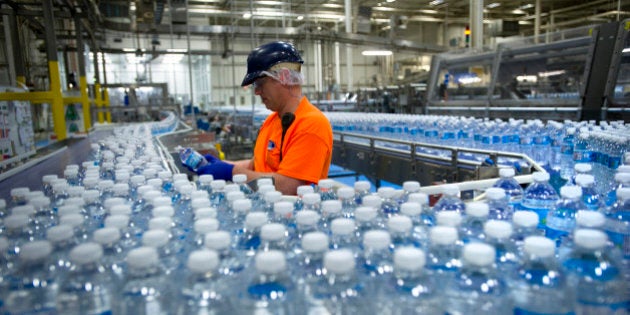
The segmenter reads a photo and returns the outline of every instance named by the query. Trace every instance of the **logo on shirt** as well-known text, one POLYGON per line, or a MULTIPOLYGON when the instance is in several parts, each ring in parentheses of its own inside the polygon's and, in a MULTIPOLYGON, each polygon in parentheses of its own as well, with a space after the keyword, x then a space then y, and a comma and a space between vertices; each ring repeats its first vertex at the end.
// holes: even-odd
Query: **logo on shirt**
POLYGON ((271 140, 268 141, 267 150, 273 150, 276 146, 275 142, 271 140))

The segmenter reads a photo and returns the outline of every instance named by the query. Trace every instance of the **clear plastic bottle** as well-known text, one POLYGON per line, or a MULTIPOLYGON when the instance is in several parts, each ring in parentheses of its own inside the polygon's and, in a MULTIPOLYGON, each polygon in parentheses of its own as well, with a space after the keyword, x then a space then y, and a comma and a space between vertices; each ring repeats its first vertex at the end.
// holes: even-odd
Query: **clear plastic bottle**
POLYGON ((266 213, 262 212, 252 212, 248 214, 247 213, 244 224, 244 229, 235 235, 236 241, 236 247, 238 251, 240 251, 243 256, 253 256, 258 249, 261 243, 260 236, 260 228, 269 221, 266 213))
MULTIPOLYGON (((4 227, 2 235, 7 237, 9 243, 8 248, 6 253, 11 260, 15 259, 19 254, 24 245, 35 240, 35 235, 34 230, 28 215, 26 214, 15 213, 5 217, 3 223, 4 227)), ((31 206, 31 211, 35 211, 34 210, 31 206)))
POLYGON ((534 180, 535 181, 528 185, 523 194, 521 205, 518 209, 523 210, 532 211, 537 213, 540 220, 539 225, 540 228, 544 228, 546 224, 547 214, 548 210, 555 204, 559 197, 555 190, 549 183, 549 174, 544 172, 536 172, 532 174, 534 180))
POLYGON ((337 191, 337 195, 342 204, 342 208, 341 212, 344 218, 353 218, 354 212, 357 207, 355 196, 355 192, 353 188, 349 187, 340 187, 337 191))
POLYGON ((411 247, 403 247, 395 250, 394 255, 394 271, 390 280, 384 283, 385 288, 382 296, 377 297, 376 304, 376 312, 382 314, 444 314, 444 306, 436 286, 435 280, 424 268, 426 260, 424 252, 419 249, 411 247))
POLYGON ((207 233, 205 236, 204 244, 205 248, 216 251, 219 256, 220 260, 219 266, 217 267, 220 274, 224 275, 223 281, 231 282, 233 284, 239 283, 241 279, 240 277, 243 270, 246 268, 250 261, 238 256, 234 248, 233 248, 231 236, 229 232, 220 230, 207 233))
POLYGON ((403 203, 409 201, 408 198, 410 194, 419 193, 421 186, 419 182, 417 181, 405 181, 402 186, 403 190, 403 192, 399 199, 399 203, 403 203))
POLYGON ((512 219, 513 208, 509 205, 507 196, 504 189, 496 187, 491 187, 486 190, 486 202, 489 207, 489 218, 497 220, 504 220, 508 221, 512 219))
POLYGON ((70 259, 73 264, 73 268, 63 280, 59 283, 59 292, 57 296, 57 311, 61 314, 111 314, 113 310, 113 305, 114 301, 113 296, 115 288, 109 274, 103 268, 100 261, 103 256, 103 248, 97 243, 88 242, 83 244, 78 245, 70 251, 70 259))
POLYGON ((412 220, 409 217, 402 215, 391 216, 387 221, 387 227, 391 237, 392 241, 392 248, 406 247, 410 246, 419 248, 421 245, 420 241, 414 237, 412 220))
POLYGON ((128 250, 132 248, 136 247, 143 232, 142 230, 138 230, 130 225, 129 216, 125 215, 110 215, 105 219, 104 223, 104 227, 110 227, 117 228, 121 233, 121 237, 120 244, 124 250, 128 250))
POLYGON ((244 196, 250 197, 254 192, 247 184, 247 175, 243 174, 234 174, 232 179, 233 183, 237 184, 239 187, 241 192, 242 192, 246 195, 244 196))
POLYGON ((523 189, 516 179, 514 179, 515 172, 513 168, 499 168, 499 174, 500 178, 492 187, 502 188, 505 192, 509 199, 509 204, 513 206, 513 207, 520 203, 523 197, 523 189))
POLYGON ((461 234, 461 238, 464 243, 475 242, 481 242, 485 240, 484 224, 488 221, 489 212, 489 208, 487 204, 482 202, 471 202, 466 205, 465 215, 460 228, 461 234))
POLYGON ((302 201, 303 205, 302 210, 310 210, 314 211, 319 212, 321 204, 321 196, 317 193, 307 193, 302 196, 302 201))
POLYGON ((382 228, 378 219, 378 209, 370 206, 359 206, 355 211, 355 221, 357 228, 356 230, 357 236, 360 240, 362 238, 364 233, 370 230, 375 229, 382 228))
POLYGON ((509 314, 512 310, 512 306, 510 302, 509 292, 503 280, 499 275, 494 267, 495 255, 495 250, 489 245, 482 243, 472 243, 465 245, 462 253, 463 265, 454 278, 448 285, 445 292, 446 302, 446 312, 452 314, 509 314))
POLYGON ((623 258, 622 262, 624 267, 624 275, 627 282, 630 282, 630 188, 624 188, 618 188, 616 195, 618 201, 611 206, 604 209, 603 212, 606 218, 605 225, 605 231, 613 245, 620 250, 623 258))
MULTIPOLYGON (((366 292, 357 275, 355 258, 352 252, 346 249, 341 249, 327 252, 324 257, 325 279, 318 283, 313 285, 311 291, 311 296, 320 301, 315 305, 324 308, 321 314, 364 314, 369 313, 370 309, 367 303, 366 292)), ((309 304, 309 309, 313 309, 313 305, 309 304)))
POLYGON ((181 248, 182 248, 181 244, 176 244, 176 242, 170 240, 169 233, 167 230, 161 229, 152 229, 144 233, 142 237, 142 242, 143 246, 155 248, 158 252, 161 269, 167 275, 173 274, 180 271, 181 264, 180 260, 182 252, 181 248))
POLYGON ((456 211, 463 215, 465 209, 465 205, 463 201, 459 197, 460 190, 458 186, 452 184, 448 184, 442 186, 442 197, 437 201, 433 207, 433 210, 436 214, 443 211, 456 211))
MULTIPOLYGON (((617 190, 621 188, 630 188, 630 172, 619 172, 619 168, 618 171, 614 176, 616 186, 607 193, 605 197, 605 206, 609 207, 613 205, 617 200, 617 190)), ((630 165, 627 165, 629 169, 630 165)))
POLYGON ((397 192, 394 188, 390 187, 380 187, 377 191, 378 195, 381 199, 381 203, 379 212, 379 216, 383 218, 388 218, 399 213, 400 211, 400 206, 396 198, 397 192))
POLYGON ((517 247, 520 254, 523 250, 523 243, 526 238, 530 236, 540 236, 543 234, 542 231, 537 228, 539 220, 538 216, 535 212, 527 211, 516 211, 513 216, 512 221, 513 230, 512 237, 512 241, 517 247))
POLYGON ((308 294, 309 286, 316 284, 325 273, 323 260, 325 254, 329 248, 329 240, 327 235, 322 232, 312 232, 305 234, 301 240, 301 251, 299 255, 297 255, 295 263, 292 264, 292 274, 294 279, 293 281, 297 286, 300 291, 304 294, 308 294))
POLYGON ((100 262, 105 269, 111 274, 111 279, 117 292, 117 290, 121 288, 124 275, 124 255, 126 254, 123 249, 119 244, 121 235, 119 230, 115 228, 100 228, 102 229, 95 230, 92 237, 93 242, 101 245, 103 249, 103 256, 100 262))
POLYGON ((294 204, 295 210, 298 211, 302 209, 303 207, 303 203, 302 199, 304 195, 310 193, 314 193, 314 189, 313 186, 309 185, 299 185, 297 189, 297 197, 294 204))
POLYGON ((269 251, 262 251, 255 255, 255 274, 252 280, 248 282, 246 289, 239 296, 238 302, 243 314, 293 314, 297 311, 296 306, 298 306, 298 295, 289 275, 285 256, 283 252, 275 250, 269 251))
POLYGON ((188 257, 186 280, 179 290, 178 302, 172 305, 174 314, 182 315, 193 314, 232 314, 236 311, 229 299, 232 290, 222 278, 222 274, 215 272, 220 264, 220 257, 215 251, 204 249, 192 252, 188 257))
POLYGON ((321 197, 321 201, 331 200, 335 200, 339 199, 334 189, 334 187, 335 181, 331 179, 320 179, 318 182, 317 188, 317 192, 319 193, 321 197))
POLYGON ((125 277, 125 282, 118 299, 119 309, 118 314, 129 315, 167 315, 172 304, 172 298, 171 283, 166 275, 160 267, 157 249, 152 247, 139 247, 130 251, 126 256, 127 273, 125 277))
POLYGON ((275 223, 267 223, 261 227, 260 237, 261 241, 261 247, 257 250, 261 251, 265 251, 276 250, 286 252, 289 246, 288 243, 288 233, 286 228, 283 224, 275 223))
POLYGON ((387 231, 381 230, 371 230, 364 233, 362 243, 363 247, 362 258, 363 263, 362 268, 362 281, 366 287, 366 294, 369 296, 378 296, 381 292, 382 287, 380 284, 393 270, 393 259, 391 249, 392 244, 390 235, 387 231))
POLYGON ((330 247, 334 250, 343 249, 347 249, 353 252, 354 256, 358 256, 359 252, 359 248, 357 239, 356 234, 356 226, 354 220, 345 218, 340 218, 335 220, 331 224, 331 242, 330 247))
POLYGON ((342 210, 342 202, 339 200, 326 200, 321 202, 321 213, 320 230, 328 234, 330 233, 330 226, 332 221, 338 218, 343 217, 342 210))
POLYGON ((574 314, 574 293, 565 273, 555 259, 555 243, 550 239, 540 236, 530 236, 524 240, 522 261, 516 272, 511 293, 514 304, 514 314, 574 314))
POLYGON ((65 225, 58 225, 48 229, 46 233, 46 239, 50 242, 53 247, 53 251, 49 257, 50 261, 52 275, 58 280, 64 277, 72 266, 72 264, 69 259, 69 253, 72 248, 77 245, 76 239, 74 236, 74 232, 71 226, 65 225))
POLYGON ((58 290, 58 283, 50 270, 49 260, 48 259, 53 250, 52 245, 47 241, 33 241, 23 246, 19 254, 18 267, 8 280, 8 290, 5 296, 3 292, 4 303, 3 310, 6 314, 57 314, 56 305, 56 298, 58 290))
POLYGON ((551 207, 546 221, 547 224, 545 232, 545 236, 555 241, 559 248, 575 227, 575 217, 578 211, 584 208, 581 189, 579 186, 565 186, 561 188, 561 194, 562 198, 551 207))
POLYGON ((585 174, 577 174, 575 180, 577 185, 582 188, 582 200, 584 204, 588 210, 593 210, 597 211, 604 205, 603 198, 596 192, 595 187, 595 181, 593 175, 585 174))
POLYGON ((208 161, 204 158, 205 157, 193 149, 189 147, 184 148, 180 147, 175 148, 179 152, 179 156, 182 163, 183 164, 188 167, 194 171, 196 171, 200 168, 208 164, 208 161))
POLYGON ((518 249, 511 239, 512 233, 513 231, 511 223, 505 221, 493 220, 489 220, 484 225, 484 232, 486 236, 485 242, 495 248, 495 263, 498 271, 506 277, 505 280, 509 283, 511 279, 509 275, 513 275, 521 259, 521 255, 518 251, 518 249))
POLYGON ((371 183, 368 181, 356 181, 353 186, 355 191, 355 201, 357 205, 362 205, 362 201, 363 197, 370 194, 371 188, 371 183))
POLYGON ((572 287, 576 288, 577 301, 576 314, 621 314, 627 311, 630 298, 628 294, 627 283, 623 278, 622 265, 607 248, 608 240, 606 234, 598 230, 586 229, 577 229, 574 235, 574 248, 562 263, 569 275, 572 287))

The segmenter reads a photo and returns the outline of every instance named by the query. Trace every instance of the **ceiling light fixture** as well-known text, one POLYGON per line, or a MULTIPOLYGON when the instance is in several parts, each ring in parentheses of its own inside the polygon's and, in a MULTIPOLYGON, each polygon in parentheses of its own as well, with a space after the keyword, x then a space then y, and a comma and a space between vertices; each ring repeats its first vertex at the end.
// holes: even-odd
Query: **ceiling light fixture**
POLYGON ((486 7, 490 9, 495 8, 500 6, 501 4, 497 2, 493 2, 495 3, 491 3, 486 6, 486 7))
POLYGON ((304 16, 300 15, 299 16, 298 15, 296 19, 299 21, 303 20, 304 18, 304 16))
POLYGON ((534 6, 533 4, 526 4, 521 6, 517 9, 523 10, 531 8, 535 7, 534 6))
POLYGON ((250 14, 252 13, 245 13, 241 16, 245 19, 250 19, 252 15, 250 14))
POLYGON ((429 1, 429 5, 434 6, 440 5, 440 4, 444 3, 444 0, 434 0, 430 2, 429 1))
POLYGON ((395 0, 386 0, 387 3, 391 3, 397 1, 395 0))
POLYGON ((362 55, 365 56, 390 56, 394 53, 392 51, 388 50, 364 50, 366 51, 362 51, 362 55))

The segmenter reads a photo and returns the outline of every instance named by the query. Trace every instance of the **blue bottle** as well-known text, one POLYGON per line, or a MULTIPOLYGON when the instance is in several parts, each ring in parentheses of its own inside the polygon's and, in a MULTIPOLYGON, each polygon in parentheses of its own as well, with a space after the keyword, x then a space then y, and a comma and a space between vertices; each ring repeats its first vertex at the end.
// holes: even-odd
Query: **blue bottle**
POLYGON ((514 314, 574 314, 574 291, 569 282, 565 273, 561 268, 555 257, 555 243, 550 239, 540 236, 532 236, 525 239, 523 247, 523 258, 515 274, 514 283, 512 287, 512 296, 514 303, 514 314))
POLYGON ((619 188, 626 188, 630 187, 630 173, 620 172, 618 171, 614 176, 615 182, 618 184, 606 194, 605 199, 605 206, 611 206, 617 201, 617 197, 616 192, 619 188))
POLYGON ((157 314, 162 315, 168 314, 172 305, 173 294, 171 290, 171 284, 168 278, 160 267, 158 252, 156 248, 150 247, 139 247, 130 251, 126 256, 127 272, 125 278, 125 282, 118 298, 118 314, 131 315, 139 315, 140 314, 153 315, 157 314))
POLYGON ((106 272, 103 268, 100 261, 103 256, 103 249, 99 244, 91 242, 78 245, 70 251, 70 259, 73 264, 73 268, 64 279, 60 281, 59 290, 57 297, 57 311, 61 314, 111 314, 114 309, 114 301, 113 297, 115 288, 109 273, 106 272))
POLYGON ((552 207, 559 198, 559 197, 554 188, 549 183, 549 174, 542 172, 536 172, 532 174, 534 182, 528 185, 523 194, 520 210, 526 210, 536 212, 540 220, 539 227, 543 229, 546 224, 547 214, 548 210, 552 207))
POLYGON ((286 259, 283 252, 275 250, 269 251, 262 251, 256 254, 255 261, 255 273, 252 279, 248 283, 246 288, 238 294, 238 303, 244 314, 256 314, 260 313, 271 314, 292 314, 296 312, 298 297, 295 286, 292 282, 289 275, 286 259))
POLYGON ((568 180, 573 177, 574 173, 573 165, 574 165, 573 157, 574 143, 575 138, 576 128, 570 127, 566 129, 564 137, 562 139, 561 145, 560 172, 561 176, 564 180, 568 180))
POLYGON ((465 209, 465 205, 463 201, 459 197, 460 190, 458 186, 451 184, 442 186, 442 197, 437 201, 433 207, 433 210, 436 214, 443 211, 455 211, 463 215, 465 209))
POLYGON ((486 202, 489 208, 489 219, 500 220, 504 220, 508 221, 512 219, 513 208, 509 205, 508 200, 505 192, 502 188, 493 187, 486 189, 486 202))
POLYGON ((600 209, 604 204, 602 199, 595 189, 595 181, 593 175, 587 174, 577 174, 575 180, 577 185, 582 188, 582 200, 587 209, 596 211, 600 209))
POLYGON ((208 161, 199 153, 193 149, 189 147, 186 148, 178 147, 176 149, 179 153, 181 163, 195 171, 200 168, 208 164, 208 161))
POLYGON ((605 225, 605 231, 613 245, 620 250, 623 258, 622 262, 624 267, 624 276, 626 281, 630 281, 630 188, 618 188, 616 195, 618 201, 611 206, 604 209, 603 212, 606 218, 605 225))
POLYGON ((575 217, 578 211, 584 208, 581 189, 579 186, 565 186, 561 188, 561 199, 554 204, 548 213, 547 224, 545 231, 545 236, 555 241, 559 248, 575 227, 575 217))
POLYGON ((503 280, 496 270, 493 265, 495 260, 495 250, 489 245, 482 243, 471 243, 464 246, 462 257, 463 259, 463 266, 457 273, 452 281, 448 284, 445 292, 446 302, 446 312, 452 314, 509 314, 512 310, 512 306, 510 302, 509 292, 503 280))
POLYGON ((505 192, 509 199, 509 204, 514 207, 520 203, 522 199, 524 193, 523 189, 516 179, 514 179, 515 172, 513 168, 499 168, 499 174, 500 178, 492 187, 502 188, 505 192))
POLYGON ((630 297, 628 293, 627 283, 623 277, 621 264, 607 248, 608 239, 605 233, 597 230, 587 229, 577 229, 574 235, 574 248, 562 263, 569 275, 572 286, 576 288, 577 301, 576 314, 619 314, 627 311, 630 306, 630 297))

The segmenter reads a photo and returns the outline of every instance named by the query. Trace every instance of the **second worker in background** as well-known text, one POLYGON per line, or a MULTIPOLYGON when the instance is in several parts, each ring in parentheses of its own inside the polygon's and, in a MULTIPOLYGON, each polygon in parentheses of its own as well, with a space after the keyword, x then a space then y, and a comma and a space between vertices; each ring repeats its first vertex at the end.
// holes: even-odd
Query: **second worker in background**
POLYGON ((232 174, 246 174, 249 181, 264 177, 272 177, 277 190, 288 195, 295 195, 299 185, 315 184, 321 179, 327 178, 332 156, 332 147, 333 139, 331 126, 327 117, 302 94, 302 86, 305 80, 300 68, 304 62, 295 47, 289 43, 277 41, 262 45, 251 52, 247 60, 247 73, 240 86, 252 85, 256 94, 270 111, 274 111, 266 119, 260 128, 255 145, 253 158, 249 160, 233 161, 223 161, 211 156, 207 156, 209 164, 199 169, 197 174, 211 174, 216 179, 232 180, 232 174))

